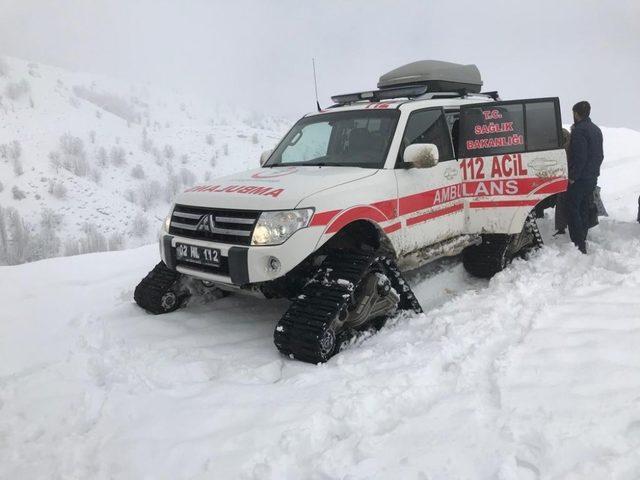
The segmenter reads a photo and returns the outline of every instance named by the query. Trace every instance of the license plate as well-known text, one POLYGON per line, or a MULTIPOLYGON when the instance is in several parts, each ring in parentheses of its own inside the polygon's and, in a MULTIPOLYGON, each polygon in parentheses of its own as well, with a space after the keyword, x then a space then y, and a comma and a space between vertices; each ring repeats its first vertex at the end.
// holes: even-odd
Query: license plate
POLYGON ((176 246, 176 255, 178 260, 180 260, 210 266, 220 266, 221 253, 219 249, 188 245, 177 243, 176 246))

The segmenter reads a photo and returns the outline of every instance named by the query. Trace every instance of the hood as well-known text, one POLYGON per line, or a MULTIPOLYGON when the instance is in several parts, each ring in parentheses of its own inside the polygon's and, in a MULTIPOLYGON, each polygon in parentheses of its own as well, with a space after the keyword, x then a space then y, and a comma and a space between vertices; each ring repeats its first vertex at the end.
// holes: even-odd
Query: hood
POLYGON ((297 167, 286 167, 260 168, 216 179, 204 184, 200 184, 190 188, 176 198, 176 203, 184 205, 247 210, 266 210, 293 209, 305 198, 326 189, 361 179, 375 174, 378 170, 352 167, 297 167))

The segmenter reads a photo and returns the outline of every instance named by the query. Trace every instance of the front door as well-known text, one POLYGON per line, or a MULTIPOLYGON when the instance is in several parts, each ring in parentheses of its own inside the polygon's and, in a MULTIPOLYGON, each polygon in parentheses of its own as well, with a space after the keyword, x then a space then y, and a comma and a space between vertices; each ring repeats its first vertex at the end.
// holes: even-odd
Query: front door
POLYGON ((401 253, 405 254, 426 246, 462 234, 464 217, 461 189, 461 173, 454 156, 449 130, 443 109, 438 107, 413 111, 408 118, 399 153, 399 161, 406 147, 412 144, 421 143, 436 144, 439 152, 439 161, 436 166, 429 168, 402 168, 400 161, 396 170, 399 198, 399 214, 403 219, 404 224, 402 240, 401 253))

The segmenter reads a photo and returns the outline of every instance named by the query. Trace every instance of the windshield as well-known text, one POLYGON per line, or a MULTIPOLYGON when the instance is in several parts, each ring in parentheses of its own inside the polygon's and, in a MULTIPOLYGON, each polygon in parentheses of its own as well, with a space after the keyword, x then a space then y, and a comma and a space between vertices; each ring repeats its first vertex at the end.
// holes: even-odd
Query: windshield
POLYGON ((265 166, 350 166, 370 168, 382 168, 392 139, 399 116, 399 110, 356 110, 318 115, 302 118, 289 132, 270 157, 265 166))

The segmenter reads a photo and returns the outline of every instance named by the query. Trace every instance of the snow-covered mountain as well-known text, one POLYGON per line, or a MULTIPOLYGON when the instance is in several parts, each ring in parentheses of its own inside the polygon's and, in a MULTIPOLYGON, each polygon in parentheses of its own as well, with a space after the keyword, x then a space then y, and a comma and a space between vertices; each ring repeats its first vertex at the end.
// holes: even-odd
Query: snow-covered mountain
POLYGON ((133 86, 107 78, 77 73, 11 58, 0 58, 0 264, 25 262, 52 256, 138 246, 152 241, 175 193, 195 182, 257 166, 261 150, 273 147, 288 126, 282 120, 215 105, 216 97, 208 104, 202 100, 145 86, 133 86))
POLYGON ((0 478, 15 479, 312 479, 485 479, 520 480, 547 479, 631 480, 640 478, 640 227, 635 220, 640 186, 640 133, 606 129, 607 154, 599 184, 610 216, 590 231, 589 255, 580 255, 565 236, 552 238, 552 217, 541 222, 546 245, 527 262, 519 260, 489 282, 469 277, 456 259, 448 259, 412 273, 408 278, 426 313, 398 317, 375 336, 362 339, 324 365, 314 366, 281 357, 271 342, 274 325, 288 304, 233 296, 210 303, 194 301, 185 309, 163 316, 148 315, 132 302, 134 286, 158 260, 157 246, 53 259, 0 269, 0 478))

